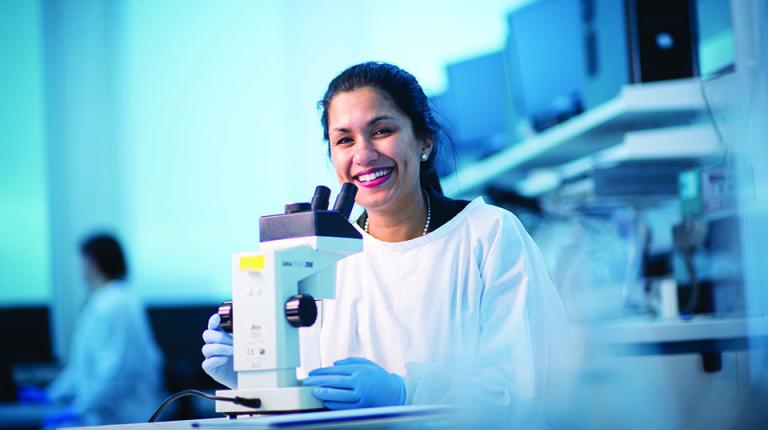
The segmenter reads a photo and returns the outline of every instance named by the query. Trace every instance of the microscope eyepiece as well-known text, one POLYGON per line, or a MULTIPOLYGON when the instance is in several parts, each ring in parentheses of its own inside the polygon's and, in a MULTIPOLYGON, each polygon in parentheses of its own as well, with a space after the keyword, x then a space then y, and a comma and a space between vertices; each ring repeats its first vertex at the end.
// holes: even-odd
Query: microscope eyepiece
POLYGON ((351 214, 352 209, 354 205, 357 188, 354 184, 347 182, 342 185, 341 190, 337 196, 333 210, 339 212, 347 220, 351 214))
POLYGON ((329 188, 321 185, 316 187, 314 195, 311 201, 311 210, 313 211, 324 210, 328 210, 329 200, 331 192, 329 188))

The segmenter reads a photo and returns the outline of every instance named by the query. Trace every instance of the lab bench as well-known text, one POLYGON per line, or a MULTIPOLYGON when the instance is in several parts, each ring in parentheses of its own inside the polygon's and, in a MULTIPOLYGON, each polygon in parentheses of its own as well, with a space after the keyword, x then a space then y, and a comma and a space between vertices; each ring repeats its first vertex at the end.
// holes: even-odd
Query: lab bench
POLYGON ((417 428, 444 429, 454 428, 455 423, 450 408, 443 406, 400 406, 333 411, 311 412, 295 414, 265 415, 249 418, 234 419, 226 418, 211 418, 207 419, 89 427, 82 427, 78 429, 107 430, 183 430, 257 429, 280 428, 323 429, 337 428, 354 429, 413 429, 417 428))

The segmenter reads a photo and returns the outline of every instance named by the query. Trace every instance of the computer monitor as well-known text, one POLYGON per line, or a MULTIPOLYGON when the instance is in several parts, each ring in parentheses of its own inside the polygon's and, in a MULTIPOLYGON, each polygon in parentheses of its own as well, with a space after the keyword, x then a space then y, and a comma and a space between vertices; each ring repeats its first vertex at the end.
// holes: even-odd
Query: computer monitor
MULTIPOLYGON (((202 333, 207 326, 208 319, 218 308, 218 302, 209 304, 191 304, 168 306, 148 305, 147 312, 155 338, 164 357, 164 372, 165 388, 167 392, 173 393, 186 389, 201 389, 208 390, 222 387, 202 370, 201 365, 203 358, 201 350, 203 344, 202 333)), ((212 410, 201 411, 189 397, 176 402, 174 412, 166 413, 166 419, 173 420, 178 420, 209 417, 215 416, 212 410)))
POLYGON ((168 306, 148 306, 147 312, 154 335, 165 360, 165 371, 166 383, 170 391, 176 391, 187 388, 204 388, 215 386, 211 378, 204 373, 200 366, 203 359, 201 349, 203 344, 202 333, 207 326, 208 319, 218 308, 218 304, 196 304, 192 305, 168 306))
POLYGON ((445 93, 432 98, 432 103, 438 117, 449 131, 459 160, 473 160, 485 157, 517 141, 514 131, 516 118, 510 96, 510 90, 502 52, 498 51, 474 57, 447 65, 448 88, 445 93))
POLYGON ((42 363, 54 361, 52 343, 50 313, 48 306, 38 305, 40 306, 16 306, 0 307, 0 327, 6 327, 3 336, 4 349, 0 357, 0 364, 10 365, 32 363, 42 363))
POLYGON ((455 138, 462 142, 469 142, 485 138, 496 133, 506 133, 509 127, 509 105, 508 86, 502 52, 494 52, 450 64, 446 68, 454 110, 462 114, 455 117, 455 138))
POLYGON ((585 78, 585 62, 581 2, 574 0, 540 0, 522 8, 514 11, 507 16, 508 36, 505 54, 515 108, 518 114, 531 118, 533 128, 540 131, 556 124, 562 113, 571 112, 571 116, 583 109, 581 92, 585 78))
POLYGON ((49 307, 41 305, 29 305, 27 306, 10 306, 0 307, 0 327, 4 327, 2 354, 0 352, 0 402, 10 402, 15 400, 17 388, 13 373, 13 368, 18 365, 45 363, 49 363, 54 361, 49 307))

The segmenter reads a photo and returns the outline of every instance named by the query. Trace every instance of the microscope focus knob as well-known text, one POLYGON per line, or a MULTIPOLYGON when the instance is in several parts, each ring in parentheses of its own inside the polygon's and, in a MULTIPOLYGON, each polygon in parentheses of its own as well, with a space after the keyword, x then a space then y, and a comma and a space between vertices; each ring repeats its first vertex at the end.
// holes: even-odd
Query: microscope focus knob
POLYGON ((300 295, 295 295, 286 301, 285 306, 285 313, 287 321, 294 327, 307 327, 314 324, 317 318, 317 307, 314 299, 311 295, 305 294, 298 294, 300 295))
POLYGON ((228 333, 232 333, 233 329, 233 306, 232 301, 224 301, 218 308, 218 312, 217 312, 220 316, 220 327, 223 331, 228 333))

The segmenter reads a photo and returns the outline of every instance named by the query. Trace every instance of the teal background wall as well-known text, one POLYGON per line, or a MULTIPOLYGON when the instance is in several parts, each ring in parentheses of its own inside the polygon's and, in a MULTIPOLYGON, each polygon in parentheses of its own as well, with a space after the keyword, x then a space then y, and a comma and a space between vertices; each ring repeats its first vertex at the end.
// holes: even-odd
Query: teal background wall
POLYGON ((366 60, 389 61, 413 73, 431 95, 442 92, 447 84, 443 66, 451 61, 499 49, 505 41, 507 11, 530 2, 525 0, 491 0, 468 7, 461 2, 355 1, 207 1, 5 0, 0 3, 0 94, 0 143, 3 155, 0 159, 0 304, 56 302, 56 325, 68 331, 84 296, 76 244, 91 230, 108 230, 119 234, 129 252, 133 284, 149 303, 216 302, 229 296, 229 254, 258 245, 258 216, 279 211, 285 202, 307 200, 317 183, 338 188, 322 139, 317 104, 331 78, 348 66, 366 60))

